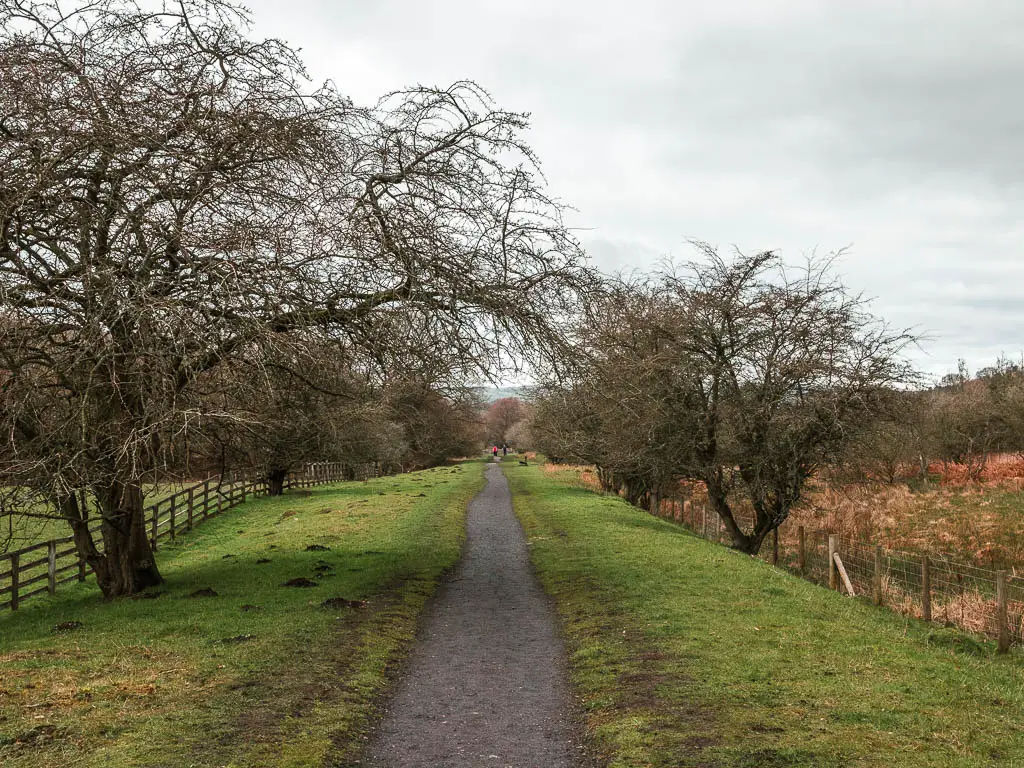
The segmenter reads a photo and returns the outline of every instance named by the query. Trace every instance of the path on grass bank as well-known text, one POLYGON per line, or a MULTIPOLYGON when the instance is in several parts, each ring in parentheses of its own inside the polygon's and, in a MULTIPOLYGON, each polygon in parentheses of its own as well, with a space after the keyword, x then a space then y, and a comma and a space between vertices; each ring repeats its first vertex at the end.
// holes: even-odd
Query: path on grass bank
POLYGON ((467 539, 462 558, 453 578, 441 588, 425 618, 421 634, 381 726, 368 750, 368 764, 377 768, 567 768, 576 764, 582 750, 570 716, 564 650, 548 600, 532 572, 525 536, 512 510, 510 490, 498 464, 491 464, 486 471, 487 485, 469 505, 467 539))

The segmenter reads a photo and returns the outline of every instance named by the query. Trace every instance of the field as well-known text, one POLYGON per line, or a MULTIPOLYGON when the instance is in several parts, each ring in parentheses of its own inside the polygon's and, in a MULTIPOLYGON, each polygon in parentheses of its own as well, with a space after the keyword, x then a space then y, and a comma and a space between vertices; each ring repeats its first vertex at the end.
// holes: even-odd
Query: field
MULTIPOLYGON (((838 534, 847 539, 881 545, 887 549, 906 552, 928 552, 948 556, 960 562, 986 568, 1004 568, 1024 573, 1024 458, 1008 455, 993 457, 980 481, 968 482, 964 466, 935 464, 930 467, 931 483, 921 484, 913 481, 885 484, 876 482, 844 483, 813 481, 779 533, 792 550, 795 545, 798 525, 809 531, 825 531, 838 534)), ((584 487, 601 490, 592 466, 546 465, 547 473, 578 475, 577 483, 584 487)), ((696 506, 706 504, 706 495, 699 484, 680 484, 680 497, 691 498, 696 506)), ((738 515, 750 514, 737 504, 738 515)))
POLYGON ((837 489, 822 488, 812 492, 784 526, 783 535, 793 535, 797 525, 844 534, 849 537, 880 544, 890 549, 916 552, 925 551, 947 554, 967 563, 990 568, 1024 568, 1024 494, 1021 490, 1024 481, 1014 478, 983 483, 935 485, 921 490, 907 485, 850 485, 837 489))
MULTIPOLYGON (((71 529, 65 521, 49 517, 30 517, 0 512, 0 553, 15 550, 53 539, 71 536, 71 529)), ((145 506, 150 506, 194 484, 194 480, 183 482, 170 482, 155 486, 145 487, 145 506)), ((45 513, 41 508, 38 512, 45 513)))
POLYGON ((482 484, 480 464, 467 464, 365 482, 343 483, 250 502, 207 523, 158 553, 166 585, 143 598, 103 604, 91 583, 73 587, 0 618, 0 764, 13 768, 75 766, 291 766, 347 763, 359 751, 379 693, 414 636, 417 617, 442 573, 456 561, 461 547, 465 506, 482 484))
POLYGON ((555 600, 570 648, 573 680, 597 747, 615 768, 710 766, 722 768, 888 766, 960 768, 971 766, 1024 766, 1024 663, 1017 653, 997 658, 993 643, 906 618, 804 582, 766 564, 705 541, 614 498, 595 494, 567 473, 515 466, 506 468, 541 579, 555 600))

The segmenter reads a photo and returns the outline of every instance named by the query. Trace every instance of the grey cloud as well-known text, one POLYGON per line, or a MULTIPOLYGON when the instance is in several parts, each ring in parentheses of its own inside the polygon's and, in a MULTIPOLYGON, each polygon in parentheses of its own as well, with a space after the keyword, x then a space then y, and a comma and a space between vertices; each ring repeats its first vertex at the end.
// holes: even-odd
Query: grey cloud
POLYGON ((968 3, 961 0, 864 0, 854 3, 801 0, 576 2, 443 0, 427 3, 393 0, 356 4, 311 0, 289 5, 260 0, 252 3, 259 33, 281 35, 302 47, 315 77, 330 77, 361 101, 404 84, 474 78, 492 91, 501 106, 533 112, 532 143, 541 155, 553 192, 579 208, 569 217, 598 265, 609 269, 654 264, 666 254, 685 255, 688 236, 747 250, 776 247, 795 259, 806 251, 855 246, 839 265, 850 287, 876 297, 875 310, 899 325, 915 325, 933 333, 921 365, 944 371, 961 355, 978 368, 996 353, 1013 350, 1024 299, 1020 212, 1024 190, 1024 105, 1017 96, 1024 79, 1023 4, 1013 0, 968 3))

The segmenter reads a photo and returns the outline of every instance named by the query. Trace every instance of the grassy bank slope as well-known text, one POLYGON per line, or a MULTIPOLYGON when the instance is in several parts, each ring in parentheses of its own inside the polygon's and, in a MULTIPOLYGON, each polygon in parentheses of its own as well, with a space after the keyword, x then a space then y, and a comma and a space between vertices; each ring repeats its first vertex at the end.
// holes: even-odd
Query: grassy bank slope
POLYGON ((358 483, 339 484, 248 503, 203 526, 160 552, 160 564, 167 581, 159 597, 102 604, 96 588, 85 584, 0 617, 0 763, 6 767, 107 766, 318 766, 328 762, 344 764, 359 751, 379 691, 414 635, 416 619, 444 569, 455 563, 461 548, 465 505, 483 483, 480 465, 465 465, 358 483), (317 586, 280 586, 293 579, 306 579, 317 586), (81 628, 54 631, 62 622, 81 622, 81 628), (322 607, 323 601, 335 597, 354 602, 322 607))
POLYGON ((1024 766, 1024 666, 1019 657, 995 658, 992 645, 927 627, 801 581, 765 564, 703 541, 616 498, 604 497, 529 467, 505 467, 541 579, 556 601, 569 643, 573 680, 597 748, 616 766, 816 766, 1024 766))

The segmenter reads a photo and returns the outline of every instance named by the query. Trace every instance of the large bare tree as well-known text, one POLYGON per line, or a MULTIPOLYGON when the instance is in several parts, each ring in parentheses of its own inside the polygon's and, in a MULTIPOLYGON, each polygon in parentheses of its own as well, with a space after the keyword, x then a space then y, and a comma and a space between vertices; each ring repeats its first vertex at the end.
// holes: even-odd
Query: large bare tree
MULTIPOLYGON (((777 253, 769 252, 727 259, 701 244, 702 260, 624 286, 612 305, 595 314, 594 326, 581 330, 586 355, 564 395, 587 398, 590 434, 599 436, 577 452, 603 466, 602 479, 636 502, 681 479, 699 480, 706 486, 709 500, 739 550, 756 554, 766 536, 786 519, 814 472, 837 460, 854 436, 894 402, 893 391, 913 380, 913 372, 900 355, 912 336, 889 328, 868 312, 864 301, 831 276, 829 261, 813 261, 800 268, 787 268, 777 253), (737 514, 737 501, 752 510, 752 519, 737 514)), ((588 433, 549 427, 547 433, 581 441, 588 433)), ((558 403, 557 391, 546 396, 540 415, 558 403)))
POLYGON ((320 343, 334 342, 386 361, 398 328, 414 328, 424 356, 438 348, 464 368, 485 369, 558 342, 556 321, 571 311, 576 290, 586 282, 577 245, 562 225, 560 205, 546 195, 529 148, 521 138, 525 117, 500 110, 471 82, 392 94, 372 108, 357 108, 329 87, 309 88, 296 55, 280 41, 246 39, 247 13, 227 0, 98 0, 65 12, 63 2, 0 0, 0 362, 3 369, 3 483, 41 495, 70 523, 79 550, 92 566, 107 597, 132 593, 161 580, 142 526, 143 483, 158 479, 183 436, 207 423, 213 407, 196 383, 235 359, 257 360, 299 331, 320 343), (103 520, 100 541, 89 532, 90 514, 103 520))

